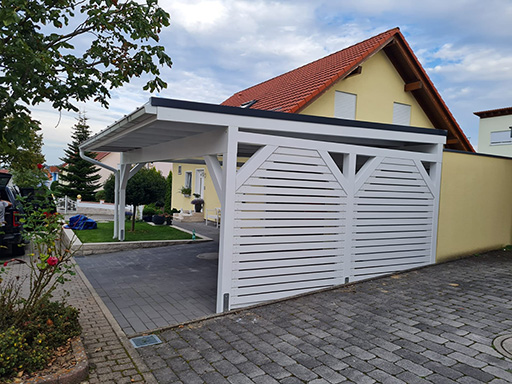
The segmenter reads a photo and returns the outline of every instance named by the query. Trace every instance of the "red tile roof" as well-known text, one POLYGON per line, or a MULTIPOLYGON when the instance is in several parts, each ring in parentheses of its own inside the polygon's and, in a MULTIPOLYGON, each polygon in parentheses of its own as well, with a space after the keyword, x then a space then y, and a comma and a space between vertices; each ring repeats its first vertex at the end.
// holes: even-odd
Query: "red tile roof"
POLYGON ((473 113, 481 118, 485 118, 497 116, 511 115, 512 113, 512 107, 506 107, 504 108, 496 109, 483 111, 477 112, 473 113))
POLYGON ((372 54, 385 45, 400 31, 397 27, 388 31, 325 57, 242 91, 238 92, 223 102, 222 105, 237 106, 252 100, 258 100, 251 108, 266 110, 277 110, 284 112, 294 113, 325 90, 343 76, 348 74, 372 54))
POLYGON ((474 152, 472 146, 446 105, 435 87, 398 28, 394 28, 330 55, 271 79, 236 93, 221 104, 229 106, 240 106, 245 103, 256 101, 249 107, 254 109, 271 110, 292 113, 297 113, 310 102, 339 80, 349 75, 367 59, 394 41, 397 48, 393 48, 387 55, 396 55, 392 59, 393 63, 404 79, 405 83, 419 80, 424 85, 416 92, 416 97, 421 97, 421 104, 436 127, 445 129, 449 132, 447 147, 474 152))

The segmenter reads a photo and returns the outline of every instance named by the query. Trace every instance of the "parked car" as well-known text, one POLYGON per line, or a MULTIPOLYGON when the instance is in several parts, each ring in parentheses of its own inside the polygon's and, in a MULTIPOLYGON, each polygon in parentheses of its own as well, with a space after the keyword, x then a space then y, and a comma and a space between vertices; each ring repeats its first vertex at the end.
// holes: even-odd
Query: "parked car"
POLYGON ((5 210, 5 225, 0 227, 0 257, 7 256, 20 256, 25 253, 24 240, 21 232, 22 230, 22 225, 20 222, 22 211, 21 205, 17 199, 19 192, 16 187, 8 183, 12 177, 10 174, 0 173, 0 199, 11 202, 12 206, 6 207, 5 210))

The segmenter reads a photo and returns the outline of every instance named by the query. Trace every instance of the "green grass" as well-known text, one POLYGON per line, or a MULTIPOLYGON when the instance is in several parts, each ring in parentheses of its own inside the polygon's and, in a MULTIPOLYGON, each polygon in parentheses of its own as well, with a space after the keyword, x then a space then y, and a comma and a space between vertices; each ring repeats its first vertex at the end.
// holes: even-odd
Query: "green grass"
MULTIPOLYGON (((192 235, 168 226, 153 226, 145 222, 135 222, 135 232, 131 232, 131 222, 127 221, 125 227, 125 241, 140 241, 163 240, 176 240, 191 239, 192 235)), ((114 222, 108 222, 106 223, 97 223, 97 229, 89 230, 78 230, 74 232, 79 239, 83 243, 112 242, 117 242, 118 240, 113 239, 114 222)))

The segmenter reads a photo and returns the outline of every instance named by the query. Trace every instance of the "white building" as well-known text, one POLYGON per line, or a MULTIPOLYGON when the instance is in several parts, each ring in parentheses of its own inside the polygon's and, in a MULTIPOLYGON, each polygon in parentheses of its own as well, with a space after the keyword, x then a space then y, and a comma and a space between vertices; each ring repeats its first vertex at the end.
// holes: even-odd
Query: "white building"
POLYGON ((512 107, 490 110, 473 113, 480 118, 478 144, 478 152, 488 154, 510 157, 512 157, 512 139, 511 135, 512 121, 512 107))

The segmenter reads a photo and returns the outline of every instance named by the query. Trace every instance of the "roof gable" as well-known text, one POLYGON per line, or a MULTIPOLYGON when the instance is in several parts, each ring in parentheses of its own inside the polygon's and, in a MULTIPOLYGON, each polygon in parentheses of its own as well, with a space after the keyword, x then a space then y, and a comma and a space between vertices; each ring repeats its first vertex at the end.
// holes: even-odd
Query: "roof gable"
POLYGON ((394 28, 337 52, 276 77, 236 93, 222 103, 222 105, 237 106, 253 102, 249 107, 253 109, 272 110, 291 113, 297 113, 335 83, 351 74, 367 59, 381 50, 385 52, 405 82, 404 90, 412 93, 435 127, 448 131, 447 147, 474 152, 474 150, 409 46, 398 28, 394 28))

